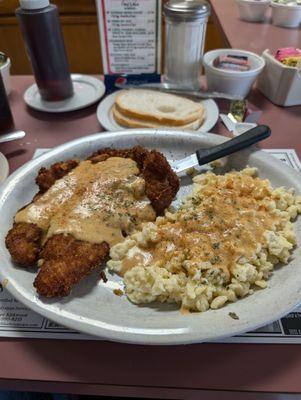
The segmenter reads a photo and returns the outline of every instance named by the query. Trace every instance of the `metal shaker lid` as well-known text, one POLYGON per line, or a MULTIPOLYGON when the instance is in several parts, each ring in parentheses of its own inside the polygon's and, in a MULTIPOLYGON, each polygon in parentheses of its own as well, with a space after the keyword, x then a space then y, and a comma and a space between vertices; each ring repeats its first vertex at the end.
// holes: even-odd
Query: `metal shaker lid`
POLYGON ((47 7, 50 3, 49 4, 49 0, 19 0, 21 8, 23 9, 32 10, 39 9, 47 7))
POLYGON ((207 17, 210 13, 210 6, 206 0, 168 0, 163 6, 163 11, 166 16, 171 17, 182 19, 188 19, 192 20, 207 17))

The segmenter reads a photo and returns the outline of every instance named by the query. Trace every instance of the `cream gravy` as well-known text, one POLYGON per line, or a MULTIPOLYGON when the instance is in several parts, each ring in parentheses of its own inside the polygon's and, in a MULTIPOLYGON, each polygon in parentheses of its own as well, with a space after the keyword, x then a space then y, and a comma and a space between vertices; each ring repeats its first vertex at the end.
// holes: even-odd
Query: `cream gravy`
POLYGON ((133 160, 119 157, 112 157, 104 161, 93 164, 89 161, 83 161, 67 175, 58 181, 44 194, 34 202, 18 212, 15 218, 15 222, 22 222, 33 223, 43 229, 46 239, 56 234, 65 233, 71 234, 77 239, 93 243, 100 243, 105 241, 111 246, 123 240, 125 234, 132 233, 134 229, 140 226, 141 222, 155 220, 156 214, 144 192, 145 181, 138 176, 139 172, 137 165, 133 160))

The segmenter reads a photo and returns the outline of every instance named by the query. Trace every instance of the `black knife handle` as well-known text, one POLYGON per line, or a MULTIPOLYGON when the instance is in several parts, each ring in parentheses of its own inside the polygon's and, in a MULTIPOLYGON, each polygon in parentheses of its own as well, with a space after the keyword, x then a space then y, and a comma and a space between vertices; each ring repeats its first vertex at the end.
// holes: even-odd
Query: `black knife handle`
POLYGON ((213 161, 231 154, 254 144, 269 137, 271 135, 271 131, 269 127, 264 125, 259 125, 236 137, 223 143, 213 147, 206 149, 201 149, 196 151, 197 158, 200 166, 213 161))

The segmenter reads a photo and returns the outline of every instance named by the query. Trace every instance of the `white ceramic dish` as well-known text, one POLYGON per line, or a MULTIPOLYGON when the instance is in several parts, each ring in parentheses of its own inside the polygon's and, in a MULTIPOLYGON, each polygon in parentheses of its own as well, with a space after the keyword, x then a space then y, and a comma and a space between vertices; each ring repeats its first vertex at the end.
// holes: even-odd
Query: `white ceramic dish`
MULTIPOLYGON (((1 279, 7 279, 7 288, 16 298, 35 311, 59 323, 74 329, 115 341, 149 344, 170 344, 193 343, 218 339, 252 330, 278 319, 289 312, 301 302, 301 246, 294 251, 294 257, 290 264, 276 269, 268 284, 268 288, 220 309, 206 312, 183 315, 171 305, 161 304, 152 304, 148 306, 138 306, 129 302, 125 296, 120 297, 113 294, 113 289, 123 287, 121 278, 107 274, 109 279, 106 284, 99 280, 98 270, 74 289, 70 297, 59 300, 44 300, 38 297, 32 284, 35 275, 32 271, 14 267, 4 244, 4 239, 11 225, 16 211, 30 201, 37 189, 33 181, 40 167, 50 165, 55 162, 74 157, 85 157, 100 147, 127 147, 137 145, 159 149, 170 159, 179 159, 199 148, 212 146, 220 143, 227 139, 217 135, 201 133, 197 135, 186 132, 173 133, 168 131, 128 130, 123 132, 103 133, 78 139, 54 149, 28 163, 9 177, 0 191, 0 211, 1 215, 0 238, 1 279), (229 312, 234 312, 239 316, 239 320, 234 320, 229 316, 229 312)), ((283 185, 296 188, 301 194, 301 183, 300 174, 269 155, 253 148, 235 154, 228 158, 227 168, 242 169, 246 164, 258 167, 261 177, 269 178, 274 186, 283 185)), ((190 189, 190 180, 186 177, 186 185, 182 184, 179 199, 190 189)), ((301 245, 301 217, 295 225, 299 246, 301 245)))
POLYGON ((257 88, 270 100, 275 104, 282 106, 292 106, 301 105, 301 71, 296 68, 285 65, 276 59, 269 49, 265 49, 262 55, 265 59, 266 65, 257 82, 257 88))
POLYGON ((88 107, 98 101, 105 93, 105 86, 103 82, 96 78, 87 75, 77 74, 71 74, 74 88, 74 95, 70 98, 65 100, 54 102, 50 102, 42 100, 36 84, 34 84, 27 89, 24 94, 24 100, 27 105, 37 110, 46 112, 55 113, 69 112, 88 107))
POLYGON ((268 9, 270 4, 270 0, 236 0, 236 2, 238 9, 240 17, 240 19, 251 22, 260 22, 264 20, 268 9))
POLYGON ((236 49, 216 49, 218 50, 213 50, 206 53, 203 58, 203 63, 205 70, 207 81, 208 91, 217 91, 227 93, 234 95, 239 95, 245 98, 248 94, 252 86, 263 69, 265 65, 264 59, 256 54, 248 51, 236 49), (251 68, 249 71, 231 71, 219 69, 213 66, 213 61, 219 56, 227 55, 230 54, 241 56, 247 56, 249 60, 251 68))
POLYGON ((5 88, 7 94, 10 94, 11 90, 11 79, 10 72, 11 62, 9 58, 8 58, 5 64, 3 64, 0 68, 0 70, 4 84, 5 88))
MULTIPOLYGON (((111 94, 102 100, 99 105, 97 109, 97 116, 98 120, 103 127, 108 131, 118 131, 126 129, 126 128, 118 124, 113 117, 112 108, 114 104, 116 95, 118 94, 118 91, 111 94)), ((203 100, 202 103, 204 105, 206 112, 205 120, 199 129, 194 132, 208 132, 214 127, 218 120, 219 114, 219 110, 217 105, 215 101, 211 99, 203 100)))
POLYGON ((288 28, 296 28, 300 26, 301 22, 301 5, 288 5, 279 3, 271 2, 272 10, 272 23, 275 25, 288 28))
POLYGON ((5 156, 0 152, 0 185, 7 177, 9 173, 9 165, 7 160, 5 156))

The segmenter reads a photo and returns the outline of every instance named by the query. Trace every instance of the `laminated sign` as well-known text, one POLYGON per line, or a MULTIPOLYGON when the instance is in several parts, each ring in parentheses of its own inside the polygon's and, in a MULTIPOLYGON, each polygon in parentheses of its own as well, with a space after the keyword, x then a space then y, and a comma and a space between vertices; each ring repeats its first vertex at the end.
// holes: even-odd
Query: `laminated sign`
POLYGON ((112 90, 116 81, 120 83, 131 82, 131 83, 154 82, 160 81, 161 53, 161 0, 96 0, 97 5, 103 68, 105 78, 105 82, 107 89, 112 90))

